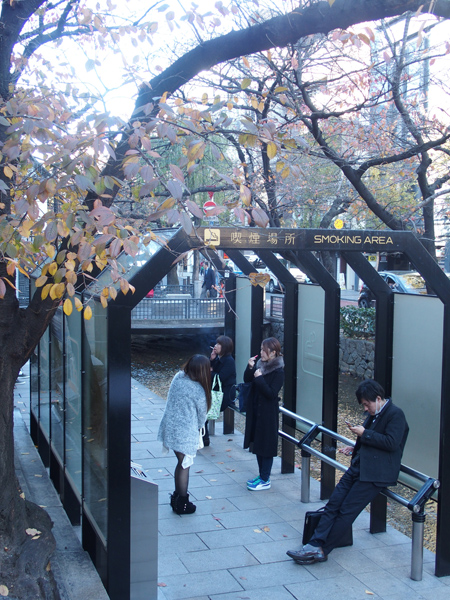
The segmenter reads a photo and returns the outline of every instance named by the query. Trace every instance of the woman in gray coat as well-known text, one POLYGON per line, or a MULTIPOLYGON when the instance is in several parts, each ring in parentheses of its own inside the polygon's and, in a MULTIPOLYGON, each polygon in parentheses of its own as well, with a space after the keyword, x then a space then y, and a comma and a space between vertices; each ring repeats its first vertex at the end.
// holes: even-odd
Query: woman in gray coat
POLYGON ((182 371, 178 372, 173 378, 169 391, 166 405, 159 429, 157 439, 162 441, 164 447, 174 451, 178 462, 174 472, 175 488, 170 501, 173 511, 179 514, 190 514, 196 511, 195 505, 189 501, 188 489, 189 477, 189 469, 199 447, 199 433, 205 422, 207 413, 211 405, 211 387, 210 360, 205 356, 197 354, 191 357, 184 366, 182 371))

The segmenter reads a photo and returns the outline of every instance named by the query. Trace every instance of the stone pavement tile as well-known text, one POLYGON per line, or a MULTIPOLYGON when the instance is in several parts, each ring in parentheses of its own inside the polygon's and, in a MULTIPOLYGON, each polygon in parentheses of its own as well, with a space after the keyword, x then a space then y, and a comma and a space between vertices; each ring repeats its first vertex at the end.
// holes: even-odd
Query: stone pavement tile
MULTIPOLYGON (((356 578, 350 574, 344 574, 331 578, 312 581, 306 581, 300 584, 286 584, 286 588, 293 594, 294 598, 301 600, 363 600, 376 600, 383 597, 375 594, 367 594, 367 592, 374 592, 374 590, 368 588, 356 578)), ((403 600, 409 600, 407 596, 403 600)))
POLYGON ((438 578, 424 571, 422 575, 422 581, 415 581, 411 579, 411 568, 409 564, 408 566, 397 568, 390 568, 387 572, 399 579, 417 593, 423 594, 427 591, 431 590, 438 592, 442 590, 447 592, 447 595, 450 599, 450 590, 448 586, 438 578))
POLYGON ((292 544, 292 540, 295 540, 295 542, 300 542, 299 532, 295 529, 288 523, 284 521, 277 523, 273 523, 269 526, 269 530, 265 532, 269 535, 269 537, 275 541, 280 541, 284 539, 291 540, 291 546, 292 544))
POLYGON ((258 564, 257 560, 247 549, 242 546, 237 546, 233 547, 216 549, 210 549, 203 551, 184 553, 178 555, 181 561, 190 573, 195 573, 215 571, 222 569, 229 569, 239 567, 244 567, 258 564))
POLYGON ((242 495, 243 488, 237 484, 231 483, 227 485, 212 486, 210 485, 208 486, 204 485, 200 487, 193 489, 193 494, 197 500, 204 499, 207 497, 216 498, 232 498, 238 495, 242 495))
POLYGON ((276 505, 271 507, 273 511, 280 515, 284 519, 290 523, 293 521, 301 520, 302 524, 302 531, 303 529, 303 525, 306 512, 310 510, 316 510, 319 506, 311 508, 311 504, 303 504, 298 501, 296 502, 284 503, 280 505, 276 505))
MULTIPOLYGON (((382 569, 372 571, 363 573, 356 571, 352 574, 358 579, 371 591, 383 598, 390 596, 398 595, 406 600, 409 600, 411 592, 411 588, 394 576, 383 569, 382 569)), ((362 560, 370 560, 369 558, 361 559, 362 560)))
POLYGON ((338 548, 335 549, 330 556, 337 563, 350 573, 363 573, 373 571, 379 571, 379 565, 370 559, 370 549, 365 554, 365 558, 362 554, 361 549, 358 549, 353 546, 352 547, 338 548))
POLYGON ((140 463, 145 473, 150 480, 159 483, 159 480, 168 478, 169 477, 173 479, 173 473, 167 470, 166 468, 162 469, 157 468, 153 468, 153 463, 149 462, 153 459, 146 459, 140 463))
MULTIPOLYGON (((407 536, 392 527, 387 527, 386 532, 378 533, 372 535, 378 538, 386 545, 391 545, 395 546, 399 544, 407 544, 411 545, 411 539, 407 536)), ((371 525, 369 519, 367 529, 371 525)))
POLYGON ((210 514, 209 515, 213 514, 215 518, 220 518, 222 513, 226 512, 235 511, 237 510, 235 506, 226 498, 221 498, 215 499, 194 500, 197 508, 196 513, 198 515, 210 514))
POLYGON ((385 546, 379 536, 376 536, 370 533, 369 529, 353 529, 353 542, 352 549, 359 550, 377 548, 385 547, 385 546))
POLYGON ((152 457, 144 445, 140 444, 131 444, 131 460, 132 460, 139 463, 139 460, 144 460, 152 457))
POLYGON ((225 529, 230 529, 239 527, 252 526, 263 527, 274 523, 282 521, 282 518, 270 509, 262 508, 261 509, 240 511, 227 513, 221 516, 221 522, 225 529))
POLYGON ((200 455, 198 454, 194 461, 194 465, 190 469, 190 479, 194 476, 200 475, 205 476, 209 475, 222 474, 223 472, 218 466, 214 464, 209 461, 200 460, 200 455))
POLYGON ((158 582, 162 578, 169 575, 177 575, 188 574, 188 570, 176 554, 166 554, 163 556, 158 554, 158 582))
POLYGON ((132 443, 137 442, 141 442, 156 441, 157 435, 157 433, 134 433, 132 429, 131 435, 132 441, 132 443))
MULTIPOLYGON (((210 596, 211 600, 241 600, 245 597, 245 600, 293 600, 293 595, 281 585, 262 589, 250 590, 225 594, 215 595, 210 596)), ((302 600, 307 600, 303 597, 302 595, 302 600)), ((193 600, 192 598, 187 600, 193 600)))
POLYGON ((242 481, 246 482, 248 479, 253 478, 252 479, 258 475, 258 468, 256 462, 252 460, 230 461, 226 463, 226 464, 215 456, 215 462, 221 470, 225 472, 230 474, 233 479, 237 481, 242 481))
POLYGON ((226 570, 221 570, 210 572, 168 576, 164 577, 163 580, 159 580, 159 584, 164 583, 163 593, 166 600, 180 600, 197 598, 203 596, 210 597, 211 595, 242 591, 242 587, 230 573, 226 570))
POLYGON ((169 535, 160 535, 158 539, 158 554, 160 558, 167 554, 177 555, 179 553, 194 552, 202 550, 207 550, 208 546, 204 543, 196 533, 187 533, 189 534, 169 535))
MULTIPOLYGON (((314 580, 316 578, 303 567, 294 563, 294 561, 289 561, 232 569, 230 572, 245 590, 252 589, 256 589, 261 590, 267 587, 272 587, 275 582, 281 582, 288 588, 287 584, 302 583, 314 580)), ((303 595, 304 600, 309 597, 307 595, 303 595)))
MULTIPOLYGON (((434 576, 435 570, 435 566, 434 559, 435 561, 435 556, 432 552, 433 560, 428 562, 424 562, 424 572, 426 572, 434 576)), ((450 586, 450 576, 443 576, 445 577, 440 577, 438 578, 440 582, 444 583, 445 585, 450 586)))
MULTIPOLYGON (((287 539, 287 540, 265 542, 254 544, 247 544, 245 545, 249 552, 262 564, 290 561, 293 560, 287 556, 286 552, 293 547, 292 540, 287 539)), ((262 529, 267 533, 266 528, 262 529)))
POLYGON ((139 433, 145 434, 149 433, 149 430, 145 424, 140 421, 135 423, 134 422, 132 429, 132 434, 134 435, 141 434, 139 433))
POLYGON ((389 567, 390 568, 396 568, 411 565, 411 541, 408 539, 409 543, 398 544, 394 546, 387 546, 360 550, 361 554, 365 555, 372 562, 383 568, 389 567))
POLYGON ((259 544, 264 542, 271 543, 271 538, 263 530, 256 527, 241 527, 238 531, 234 530, 226 530, 222 529, 215 531, 202 532, 198 534, 199 538, 205 543, 208 548, 220 548, 235 547, 237 542, 237 535, 239 543, 240 544, 247 547, 250 544, 255 543, 259 544))
POLYGON ((243 510, 260 509, 265 505, 261 502, 263 494, 255 494, 251 492, 245 488, 242 488, 241 495, 228 498, 236 507, 239 510, 243 510))
POLYGON ((217 529, 223 529, 219 522, 210 515, 196 515, 195 513, 191 515, 176 515, 168 504, 166 512, 161 508, 159 512, 159 531, 160 535, 176 535, 186 533, 199 533, 207 531, 213 531, 217 529))
POLYGON ((326 562, 320 563, 315 563, 308 566, 306 564, 305 568, 319 580, 331 579, 345 575, 347 572, 340 564, 336 562, 331 555, 326 562))
POLYGON ((211 485, 213 488, 222 485, 234 484, 235 482, 226 474, 222 472, 210 474, 206 473, 201 473, 201 478, 206 485, 211 485))
POLYGON ((447 600, 450 596, 448 586, 443 586, 445 587, 422 589, 420 593, 424 599, 428 600, 447 600))

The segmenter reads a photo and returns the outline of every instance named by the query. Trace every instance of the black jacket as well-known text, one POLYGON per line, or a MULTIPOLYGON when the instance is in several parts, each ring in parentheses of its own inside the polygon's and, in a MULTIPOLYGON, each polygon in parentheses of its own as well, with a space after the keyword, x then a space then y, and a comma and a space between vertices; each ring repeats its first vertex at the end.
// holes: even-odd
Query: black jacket
POLYGON ((284 379, 284 362, 282 357, 277 357, 265 364, 259 361, 252 370, 247 366, 244 375, 244 382, 252 382, 247 406, 244 442, 244 449, 249 448, 251 452, 263 457, 273 457, 277 455, 278 443, 279 403, 278 395, 283 385, 284 379), (264 371, 261 376, 255 378, 254 373, 258 367, 264 371))
POLYGON ((232 401, 234 401, 230 394, 231 390, 235 390, 236 378, 236 368, 234 359, 230 354, 222 357, 216 356, 216 359, 211 360, 212 374, 212 382, 216 373, 218 375, 222 385, 223 399, 220 411, 224 411, 232 401))
POLYGON ((396 485, 400 469, 402 456, 409 430, 403 411, 390 400, 383 409, 371 427, 373 418, 369 415, 363 424, 365 430, 362 436, 357 438, 356 444, 352 456, 359 454, 360 466, 360 481, 370 482, 385 486, 396 485))

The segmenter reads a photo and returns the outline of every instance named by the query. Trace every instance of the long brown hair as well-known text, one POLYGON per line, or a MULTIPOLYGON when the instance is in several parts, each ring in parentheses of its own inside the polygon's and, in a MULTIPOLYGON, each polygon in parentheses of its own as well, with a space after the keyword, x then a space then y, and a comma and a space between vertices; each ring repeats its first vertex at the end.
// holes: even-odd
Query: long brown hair
POLYGON ((276 353, 276 357, 280 356, 282 355, 281 351, 281 347, 280 343, 277 338, 271 337, 270 337, 263 340, 261 345, 262 345, 266 352, 270 352, 273 351, 276 353))
POLYGON ((204 388, 207 404, 207 410, 211 409, 211 380, 210 361, 205 355, 196 354, 189 358, 188 360, 182 368, 186 374, 190 379, 199 383, 204 388))

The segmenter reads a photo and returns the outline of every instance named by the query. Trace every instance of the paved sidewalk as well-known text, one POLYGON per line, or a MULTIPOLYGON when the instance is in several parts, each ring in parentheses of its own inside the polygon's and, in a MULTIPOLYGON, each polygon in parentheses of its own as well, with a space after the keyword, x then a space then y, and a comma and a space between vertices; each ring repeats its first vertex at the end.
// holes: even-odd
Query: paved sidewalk
POLYGON ((319 498, 319 483, 311 480, 311 504, 300 503, 300 471, 286 475, 280 475, 280 459, 275 459, 270 490, 252 493, 246 489, 246 481, 257 474, 255 456, 242 449, 243 436, 239 433, 223 436, 221 423, 216 423, 216 435, 211 438, 211 446, 200 451, 191 469, 189 492, 198 509, 194 515, 177 516, 169 507, 169 495, 173 490, 173 472, 176 462, 173 456, 163 454, 161 444, 155 440, 165 402, 138 383, 132 383, 132 459, 141 464, 148 474, 159 485, 159 600, 294 600, 356 600, 370 598, 388 600, 447 600, 450 596, 450 577, 437 579, 434 575, 434 554, 425 549, 423 581, 417 582, 410 580, 411 540, 391 527, 385 533, 373 535, 369 533, 369 515, 365 510, 353 525, 354 543, 352 547, 335 549, 326 563, 318 563, 307 567, 298 565, 286 556, 286 550, 299 547, 305 512, 323 505, 319 498))
MULTIPOLYGON (((319 483, 311 479, 311 504, 300 503, 300 471, 286 475, 280 475, 280 459, 275 459, 270 491, 248 492, 245 481, 257 474, 255 457, 242 449, 243 436, 239 433, 223 436, 221 423, 216 423, 216 435, 212 437, 211 446, 200 451, 191 469, 190 484, 191 499, 198 505, 195 515, 177 516, 169 507, 169 495, 173 490, 174 456, 164 454, 156 436, 165 402, 143 386, 132 381, 132 459, 141 464, 149 476, 159 487, 159 551, 158 600, 360 600, 369 598, 387 600, 448 600, 450 596, 450 577, 438 578, 434 576, 434 555, 425 549, 423 581, 417 582, 410 580, 411 540, 389 526, 386 533, 371 535, 368 531, 370 514, 363 512, 353 527, 354 546, 333 551, 327 562, 304 567, 296 564, 286 556, 286 550, 299 547, 305 512, 323 505, 319 498, 319 483)), ((15 402, 16 465, 19 478, 29 498, 45 506, 54 521, 57 550, 51 562, 64 600, 104 600, 108 598, 88 556, 82 549, 27 432, 29 401, 29 387, 27 383, 16 387, 15 402)))

